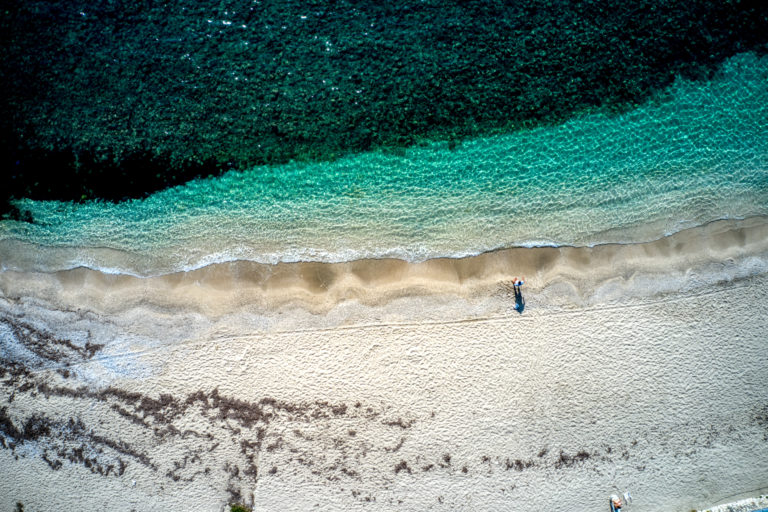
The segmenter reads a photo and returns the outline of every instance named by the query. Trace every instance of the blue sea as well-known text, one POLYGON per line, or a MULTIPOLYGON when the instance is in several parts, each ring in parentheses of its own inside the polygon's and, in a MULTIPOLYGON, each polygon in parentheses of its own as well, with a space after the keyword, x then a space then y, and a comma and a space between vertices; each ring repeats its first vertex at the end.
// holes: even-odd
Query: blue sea
POLYGON ((404 152, 373 151, 348 155, 335 161, 291 163, 232 171, 220 176, 201 179, 139 199, 116 203, 18 200, 15 206, 30 213, 34 222, 0 221, 0 263, 2 269, 54 271, 85 266, 106 272, 148 276, 189 270, 220 262, 243 260, 267 263, 311 261, 334 262, 371 258, 397 258, 415 262, 440 257, 460 258, 507 247, 574 246, 651 241, 716 220, 768 215, 768 58, 744 52, 728 59, 708 81, 679 78, 663 93, 618 114, 597 110, 560 123, 466 140, 455 146, 439 140, 407 148, 404 152))

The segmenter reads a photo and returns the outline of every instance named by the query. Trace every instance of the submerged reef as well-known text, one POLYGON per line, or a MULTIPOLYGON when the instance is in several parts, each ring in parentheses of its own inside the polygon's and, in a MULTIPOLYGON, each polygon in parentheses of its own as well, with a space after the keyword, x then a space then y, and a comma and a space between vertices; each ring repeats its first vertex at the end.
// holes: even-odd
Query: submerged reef
POLYGON ((543 123, 554 123, 596 108, 622 111, 659 93, 678 76, 705 78, 726 58, 741 51, 765 52, 768 5, 757 1, 647 1, 620 3, 601 1, 536 1, 523 3, 407 1, 394 3, 301 1, 259 2, 232 0, 213 5, 209 3, 95 0, 21 2, 7 7, 0 21, 0 75, 5 91, 0 103, 0 165, 9 170, 0 203, 14 197, 72 200, 95 199, 118 200, 137 197, 202 176, 258 164, 335 158, 342 154, 379 148, 396 150, 426 140, 446 140, 451 147, 465 137, 503 132, 543 123))

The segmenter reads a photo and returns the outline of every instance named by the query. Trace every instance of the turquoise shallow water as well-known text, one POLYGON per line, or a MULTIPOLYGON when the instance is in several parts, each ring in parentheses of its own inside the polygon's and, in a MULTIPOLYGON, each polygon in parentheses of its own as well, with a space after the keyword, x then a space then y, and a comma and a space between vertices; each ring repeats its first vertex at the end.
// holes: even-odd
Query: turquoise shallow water
POLYGON ((717 219, 768 215, 768 58, 743 53, 726 62, 718 75, 708 82, 677 81, 665 96, 615 117, 599 113, 580 117, 560 125, 467 141, 452 150, 444 142, 410 149, 403 154, 365 153, 326 163, 301 163, 257 168, 193 182, 138 200, 116 204, 19 201, 18 206, 32 214, 35 223, 0 222, 0 254, 3 268, 51 270, 86 266, 112 272, 151 275, 194 268, 217 262, 243 259, 269 263, 301 261, 344 261, 374 257, 394 257, 415 261, 436 257, 459 257, 504 247, 548 245, 591 245, 610 242, 632 243, 654 239, 717 219))

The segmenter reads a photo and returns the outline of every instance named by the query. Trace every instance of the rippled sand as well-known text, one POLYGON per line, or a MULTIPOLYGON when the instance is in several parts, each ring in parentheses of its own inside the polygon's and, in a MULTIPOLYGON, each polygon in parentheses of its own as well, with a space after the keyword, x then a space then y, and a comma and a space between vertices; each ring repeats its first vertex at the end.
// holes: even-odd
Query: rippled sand
POLYGON ((107 275, 85 269, 49 274, 0 272, 0 326, 3 398, 0 407, 0 491, 5 509, 20 501, 32 510, 77 510, 106 506, 113 510, 220 510, 228 500, 254 501, 256 510, 459 510, 601 510, 609 494, 629 490, 635 498, 629 511, 685 511, 757 494, 768 485, 768 227, 763 218, 714 223, 648 244, 499 251, 463 260, 431 260, 417 265, 381 259, 340 264, 265 265, 234 263, 151 279, 107 275), (508 281, 526 274, 524 314, 516 313, 508 281))

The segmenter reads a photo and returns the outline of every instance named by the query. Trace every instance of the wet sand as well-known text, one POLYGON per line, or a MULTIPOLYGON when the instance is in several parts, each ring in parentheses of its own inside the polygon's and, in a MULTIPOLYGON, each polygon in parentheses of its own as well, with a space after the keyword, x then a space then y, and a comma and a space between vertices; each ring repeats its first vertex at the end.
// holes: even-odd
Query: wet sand
MULTIPOLYGON (((99 314, 118 315, 132 308, 149 306, 162 309, 190 311, 215 318, 243 311, 271 314, 281 310, 301 310, 315 314, 309 327, 317 327, 318 316, 353 303, 365 306, 389 306, 401 298, 428 297, 439 302, 439 296, 475 301, 496 293, 516 276, 526 276, 526 291, 546 295, 545 305, 577 306, 687 290, 722 281, 759 273, 767 268, 762 256, 768 249, 768 220, 760 216, 748 219, 717 221, 648 243, 599 245, 594 247, 560 247, 512 248, 459 259, 442 258, 413 263, 392 259, 372 259, 341 263, 284 263, 273 265, 242 261, 214 264, 196 270, 169 274, 148 278, 102 272, 83 267, 55 272, 34 271, 41 259, 50 263, 51 257, 40 257, 42 248, 6 241, 0 242, 0 288, 6 297, 37 297, 53 305, 85 307, 99 314)), ((113 264, 131 256, 108 253, 113 264)), ((411 310, 401 315, 411 320, 417 318, 411 310)))
POLYGON ((228 500, 253 501, 256 510, 533 510, 543 506, 562 511, 607 509, 608 494, 629 490, 635 498, 628 511, 683 511, 761 494, 768 484, 768 223, 759 218, 715 223, 647 244, 568 248, 509 249, 462 260, 435 260, 413 265, 394 260, 268 266, 238 262, 157 278, 113 276, 82 268, 50 274, 7 270, 0 273, 1 386, 0 429, 1 507, 20 501, 30 510, 76 510, 106 506, 113 510, 221 510, 228 500), (522 316, 513 309, 510 279, 524 273, 526 308, 522 316))

